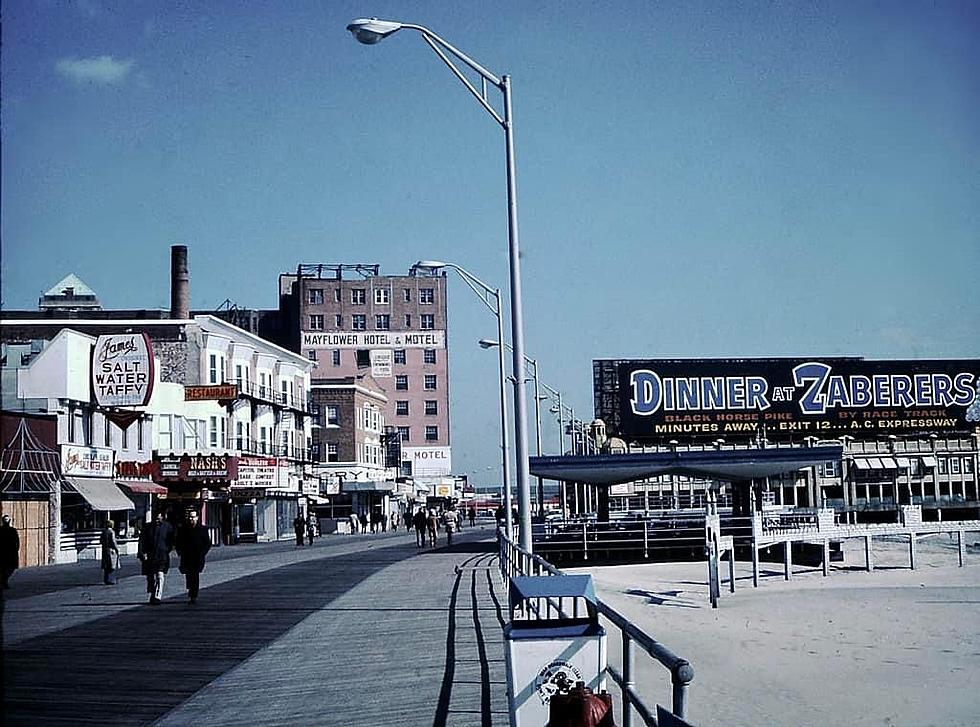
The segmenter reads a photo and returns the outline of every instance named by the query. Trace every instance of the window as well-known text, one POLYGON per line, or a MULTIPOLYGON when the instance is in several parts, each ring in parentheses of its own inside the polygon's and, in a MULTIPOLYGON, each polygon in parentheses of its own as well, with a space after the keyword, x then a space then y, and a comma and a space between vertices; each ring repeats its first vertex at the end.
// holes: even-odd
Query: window
POLYGON ((259 449, 260 453, 265 454, 269 453, 269 428, 262 426, 259 429, 259 449))
POLYGON ((218 416, 210 416, 209 435, 209 443, 211 448, 217 448, 219 445, 218 416))
POLYGON ((424 390, 436 390, 437 386, 437 379, 436 375, 432 374, 426 374, 424 378, 424 390))
POLYGON ((310 330, 323 330, 324 326, 324 316, 321 314, 314 314, 309 316, 310 322, 310 330))
POLYGON ((104 428, 103 444, 107 447, 111 445, 111 423, 109 419, 103 416, 104 428))
POLYGON ((434 303, 434 289, 430 288, 421 288, 419 291, 419 303, 423 305, 430 305, 434 303))
POLYGON ((91 446, 93 443, 92 433, 93 413, 88 411, 79 411, 80 423, 82 439, 81 443, 87 446, 91 446))
POLYGON ((157 440, 156 449, 169 450, 173 449, 172 430, 172 419, 171 415, 161 415, 158 417, 157 440))
POLYGON ((366 349, 358 349, 356 352, 356 366, 359 368, 366 368, 371 366, 370 350, 366 349))
POLYGON ((315 305, 323 304, 324 302, 323 289, 319 288, 310 288, 309 291, 309 303, 315 305))
POLYGON ((393 353, 393 360, 394 364, 406 364, 406 351, 403 349, 396 349, 393 353))
POLYGON ((343 323, 342 322, 342 315, 340 314, 336 314, 335 317, 335 327, 338 328, 342 328, 343 323))
POLYGON ((839 466, 839 462, 835 461, 829 461, 820 466, 820 475, 826 478, 831 478, 839 476, 840 472, 839 466))
POLYGON ((137 420, 137 446, 139 450, 145 450, 144 423, 144 418, 142 417, 137 420))
POLYGON ((243 369, 242 364, 238 363, 239 364, 235 364, 235 382, 241 384, 243 380, 243 369))
POLYGON ((307 353, 309 360, 313 361, 317 361, 317 353, 315 349, 310 349, 307 353))
POLYGON ((351 303, 355 305, 364 305, 366 302, 366 290, 362 288, 351 288, 351 303))
POLYGON ((259 372, 259 396, 265 398, 267 395, 267 372, 259 372))
POLYGON ((430 314, 420 314, 420 328, 423 330, 434 330, 434 315, 430 314))
POLYGON ((375 326, 376 330, 390 330, 390 315, 385 314, 375 315, 375 326))
POLYGON ((335 462, 339 461, 338 446, 336 443, 327 443, 327 462, 335 462))
POLYGON ((352 316, 352 330, 366 330, 366 315, 362 314, 356 314, 352 316))
POLYGON ((397 430, 400 437, 401 441, 406 442, 410 440, 410 427, 406 426, 398 426, 397 430))
POLYGON ((951 474, 956 474, 956 475, 960 474, 960 459, 955 457, 950 459, 950 470, 951 474))
POLYGON ((335 405, 326 405, 326 417, 328 425, 339 425, 339 408, 335 405))
POLYGON ((937 466, 938 474, 943 474, 943 475, 947 474, 947 460, 943 458, 939 458, 937 461, 937 466))
POLYGON ((436 349, 424 349, 423 353, 424 357, 424 364, 436 364, 436 349))
POLYGON ((404 326, 407 328, 411 328, 412 324, 412 315, 410 314, 405 314, 404 319, 404 326))
POLYGON ((122 449, 129 449, 129 426, 121 427, 122 439, 122 449))
POLYGON ((403 298, 404 302, 411 302, 411 289, 407 288, 406 288, 404 289, 403 290, 403 298))
POLYGON ((334 296, 334 300, 337 304, 341 302, 341 291, 339 287, 333 289, 334 296))
POLYGON ((396 390, 408 390, 409 388, 408 375, 396 375, 395 380, 396 390))
POLYGON ((341 350, 336 349, 332 351, 332 366, 341 366, 341 350))
POLYGON ((438 402, 435 400, 425 400, 425 415, 438 415, 438 402))
POLYGON ((183 445, 184 449, 189 449, 204 448, 206 440, 206 423, 202 420, 196 420, 188 418, 183 418, 183 445))
POLYGON ((433 441, 438 440, 438 426, 425 426, 425 437, 426 441, 433 441))
POLYGON ((389 288, 374 288, 374 300, 375 304, 382 305, 387 305, 389 302, 389 288))
POLYGON ((396 415, 403 416, 409 415, 409 402, 406 400, 397 400, 396 403, 396 415))
POLYGON ((963 461, 963 468, 962 470, 964 474, 972 474, 973 470, 972 461, 970 458, 965 458, 963 461))
POLYGON ((210 354, 209 359, 209 384, 217 384, 221 383, 224 376, 224 357, 217 354, 210 354))

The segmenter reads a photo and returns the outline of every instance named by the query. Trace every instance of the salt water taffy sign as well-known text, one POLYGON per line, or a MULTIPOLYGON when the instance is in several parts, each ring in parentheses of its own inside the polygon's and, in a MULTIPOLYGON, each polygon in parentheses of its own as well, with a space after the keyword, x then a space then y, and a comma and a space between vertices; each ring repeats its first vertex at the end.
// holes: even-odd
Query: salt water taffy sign
POLYGON ((145 333, 99 335, 93 350, 91 371, 92 375, 91 383, 96 402, 103 407, 120 407, 147 406, 152 393, 154 378, 154 360, 151 341, 145 333))

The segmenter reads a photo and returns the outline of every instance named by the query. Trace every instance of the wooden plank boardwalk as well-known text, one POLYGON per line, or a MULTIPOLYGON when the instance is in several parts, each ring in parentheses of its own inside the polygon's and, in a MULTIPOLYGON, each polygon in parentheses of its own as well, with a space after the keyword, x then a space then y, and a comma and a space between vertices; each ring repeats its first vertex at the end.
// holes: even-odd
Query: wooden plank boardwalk
POLYGON ((3 605, 3 720, 4 724, 207 725, 504 725, 508 723, 502 625, 506 616, 506 592, 498 573, 492 529, 464 530, 454 547, 417 551, 413 535, 329 536, 304 549, 284 544, 237 546, 234 556, 213 559, 203 574, 199 603, 186 604, 181 576, 172 569, 163 606, 145 606, 144 579, 134 574, 113 587, 100 586, 97 565, 78 564, 92 573, 92 585, 78 585, 78 570, 36 569, 16 574, 3 605), (26 595, 18 596, 17 579, 23 576, 26 595), (65 588, 40 580, 64 578, 65 588))

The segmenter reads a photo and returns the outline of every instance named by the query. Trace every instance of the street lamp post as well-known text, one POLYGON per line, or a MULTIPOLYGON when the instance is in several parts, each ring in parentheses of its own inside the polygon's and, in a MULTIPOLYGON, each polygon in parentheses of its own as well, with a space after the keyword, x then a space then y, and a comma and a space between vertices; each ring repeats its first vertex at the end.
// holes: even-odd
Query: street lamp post
MULTIPOLYGON (((509 454, 506 400, 506 374, 504 354, 501 348, 498 356, 501 440, 501 482, 505 511, 505 532, 509 540, 513 538, 512 502, 509 466, 509 454)), ((499 289, 493 288, 468 271, 456 264, 438 261, 419 261, 414 267, 436 270, 448 268, 456 271, 464 281, 496 316, 498 337, 503 335, 503 316, 499 289)))
MULTIPOLYGON (((534 385, 536 453, 540 457, 542 453, 542 442, 540 402, 546 398, 540 394, 541 383, 539 377, 537 360, 525 355, 523 361, 532 368, 532 380, 534 385)), ((537 491, 538 513, 542 520, 545 515, 543 478, 537 475, 537 491)), ((482 348, 501 347, 497 340, 483 339, 478 342, 482 348)), ((502 347, 512 351, 512 347, 505 342, 502 347)), ((523 377, 519 382, 515 381, 515 385, 524 385, 523 377)))
MULTIPOLYGON (((424 40, 502 128, 504 132, 506 165, 511 309, 511 339, 513 343, 513 371, 521 370, 524 353, 524 345, 520 259, 516 191, 516 173, 510 76, 504 75, 499 78, 424 26, 374 19, 356 19, 346 27, 360 43, 372 45, 401 29, 418 31, 424 40), (481 77, 482 94, 454 63, 447 53, 462 62, 481 77), (487 100, 487 82, 501 90, 503 111, 499 113, 487 100)), ((515 433, 517 481, 521 522, 520 533, 520 546, 528 552, 532 552, 528 451, 525 392, 523 386, 515 385, 515 433)))

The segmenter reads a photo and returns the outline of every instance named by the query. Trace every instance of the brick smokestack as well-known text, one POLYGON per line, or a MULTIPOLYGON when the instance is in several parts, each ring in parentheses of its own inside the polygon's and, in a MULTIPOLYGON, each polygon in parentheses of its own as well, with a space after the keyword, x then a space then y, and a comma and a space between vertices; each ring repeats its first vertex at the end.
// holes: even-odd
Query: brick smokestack
POLYGON ((189 315, 189 276, 187 258, 187 247, 183 245, 172 245, 171 250, 171 306, 170 315, 171 319, 187 319, 189 315))

